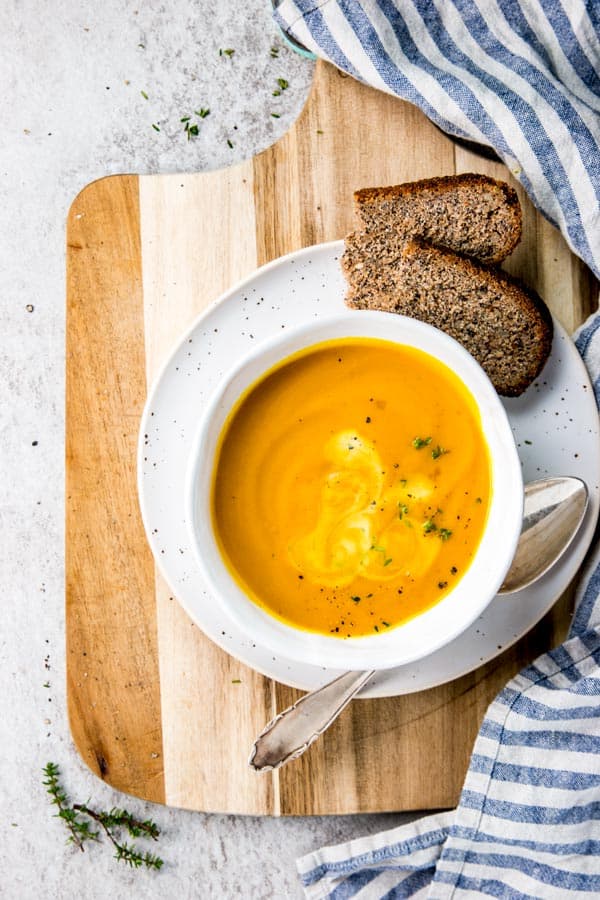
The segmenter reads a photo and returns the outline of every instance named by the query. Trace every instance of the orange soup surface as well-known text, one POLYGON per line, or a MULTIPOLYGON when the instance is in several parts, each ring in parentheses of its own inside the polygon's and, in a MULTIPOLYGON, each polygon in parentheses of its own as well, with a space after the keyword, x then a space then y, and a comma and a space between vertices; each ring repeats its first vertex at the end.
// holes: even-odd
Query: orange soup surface
POLYGON ((459 379, 444 365, 422 351, 376 339, 350 338, 319 344, 282 362, 247 390, 230 415, 222 432, 213 479, 212 500, 213 525, 224 561, 247 595, 272 615, 295 627, 344 639, 381 632, 401 624, 437 603, 460 580, 475 554, 484 529, 491 493, 489 454, 474 399, 459 379))

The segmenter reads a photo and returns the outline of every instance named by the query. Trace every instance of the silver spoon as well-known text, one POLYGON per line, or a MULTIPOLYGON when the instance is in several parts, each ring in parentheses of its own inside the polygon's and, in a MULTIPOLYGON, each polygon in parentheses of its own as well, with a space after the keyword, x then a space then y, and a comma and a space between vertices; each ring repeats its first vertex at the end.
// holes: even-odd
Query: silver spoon
MULTIPOLYGON (((525 486, 523 524, 515 555, 509 571, 499 591, 500 594, 513 593, 526 587, 546 573, 566 551, 578 531, 588 505, 588 491, 584 482, 577 478, 565 476, 538 480, 525 486)), ((254 744, 249 761, 250 767, 257 771, 269 771, 299 757, 335 720, 349 703, 376 673, 372 671, 353 671, 344 673, 322 687, 308 693, 269 722, 254 744)))

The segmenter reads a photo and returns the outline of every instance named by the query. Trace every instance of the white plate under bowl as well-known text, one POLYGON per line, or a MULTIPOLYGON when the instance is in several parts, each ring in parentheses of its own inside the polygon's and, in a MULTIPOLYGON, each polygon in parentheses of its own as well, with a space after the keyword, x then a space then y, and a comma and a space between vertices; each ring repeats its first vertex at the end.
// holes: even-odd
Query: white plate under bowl
MULTIPOLYGON (((185 479, 192 443, 199 417, 214 389, 239 360, 262 341, 314 319, 344 311, 353 318, 362 314, 344 307, 345 282, 339 264, 344 242, 339 241, 310 247, 272 262, 225 294, 198 318, 170 356, 150 392, 141 422, 138 461, 138 484, 141 509, 148 540, 159 567, 173 593, 195 623, 224 650, 268 676, 295 687, 311 690, 337 675, 339 670, 297 663, 272 654, 256 642, 250 641, 209 595, 189 545, 185 513, 185 479)), ((552 353, 540 377, 521 397, 504 401, 519 453, 525 482, 549 475, 573 475, 584 479, 590 492, 590 506, 577 539, 563 558, 541 581, 515 594, 496 597, 474 624, 458 638, 421 661, 378 673, 361 697, 395 696, 443 684, 492 659, 531 629, 553 605, 577 572, 593 535, 599 507, 600 446, 598 416, 590 380, 574 344, 556 320, 552 353)))

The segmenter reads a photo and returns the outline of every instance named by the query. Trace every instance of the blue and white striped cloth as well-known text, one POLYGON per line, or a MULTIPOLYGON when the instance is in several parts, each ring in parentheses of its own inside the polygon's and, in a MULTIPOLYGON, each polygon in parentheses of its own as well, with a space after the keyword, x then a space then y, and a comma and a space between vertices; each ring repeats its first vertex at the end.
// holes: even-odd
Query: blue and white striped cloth
MULTIPOLYGON (((307 898, 338 900, 389 900, 414 896, 438 900, 463 897, 542 898, 553 900, 600 897, 600 546, 592 554, 582 578, 569 640, 540 658, 510 681, 490 706, 479 732, 457 810, 427 817, 409 825, 334 847, 326 847, 299 860, 298 867, 307 898)), ((596 314, 578 331, 575 342, 590 372, 596 399, 600 407, 600 314, 596 314)))
MULTIPOLYGON (((477 739, 458 808, 378 835, 319 850, 299 860, 298 868, 308 898, 373 900, 410 897, 449 898, 482 896, 552 898, 600 897, 600 546, 584 571, 569 639, 515 677, 491 704, 477 739)), ((600 0, 411 0, 283 0, 276 13, 277 23, 304 46, 364 82, 414 103, 447 133, 492 146, 523 185, 536 206, 560 229, 571 248, 600 277, 600 0)), ((576 335, 576 344, 589 370, 600 407, 600 314, 595 314, 576 335)))
POLYGON ((525 188, 536 207, 560 230, 571 248, 600 278, 600 0, 462 0, 292 0, 283 0, 274 17, 284 32, 315 53, 365 83, 412 102, 447 133, 491 146, 525 188))

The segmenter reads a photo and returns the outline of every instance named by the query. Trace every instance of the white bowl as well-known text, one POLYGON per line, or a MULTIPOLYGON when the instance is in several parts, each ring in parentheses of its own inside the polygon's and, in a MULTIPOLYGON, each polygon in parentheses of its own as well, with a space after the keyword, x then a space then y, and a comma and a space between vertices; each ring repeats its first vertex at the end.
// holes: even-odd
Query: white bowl
POLYGON ((202 572, 216 603, 222 604, 252 641, 271 650, 274 655, 305 663, 338 669, 385 669, 413 662, 430 654, 456 638, 480 615, 496 594, 512 561, 521 529, 523 505, 523 486, 521 468, 510 426, 503 405, 483 369, 459 343, 437 329, 410 318, 385 312, 361 311, 349 316, 347 312, 300 327, 263 345, 243 360, 214 394, 200 422, 192 448, 186 486, 186 515, 191 543, 202 572), (453 589, 434 606, 392 630, 372 635, 341 639, 304 631, 281 622, 254 603, 236 582, 222 559, 213 530, 211 510, 211 489, 219 437, 228 416, 243 392, 279 362, 298 351, 324 341, 351 337, 377 338, 420 349, 444 363, 462 380, 477 404, 491 460, 491 499, 486 525, 474 560, 453 589))

